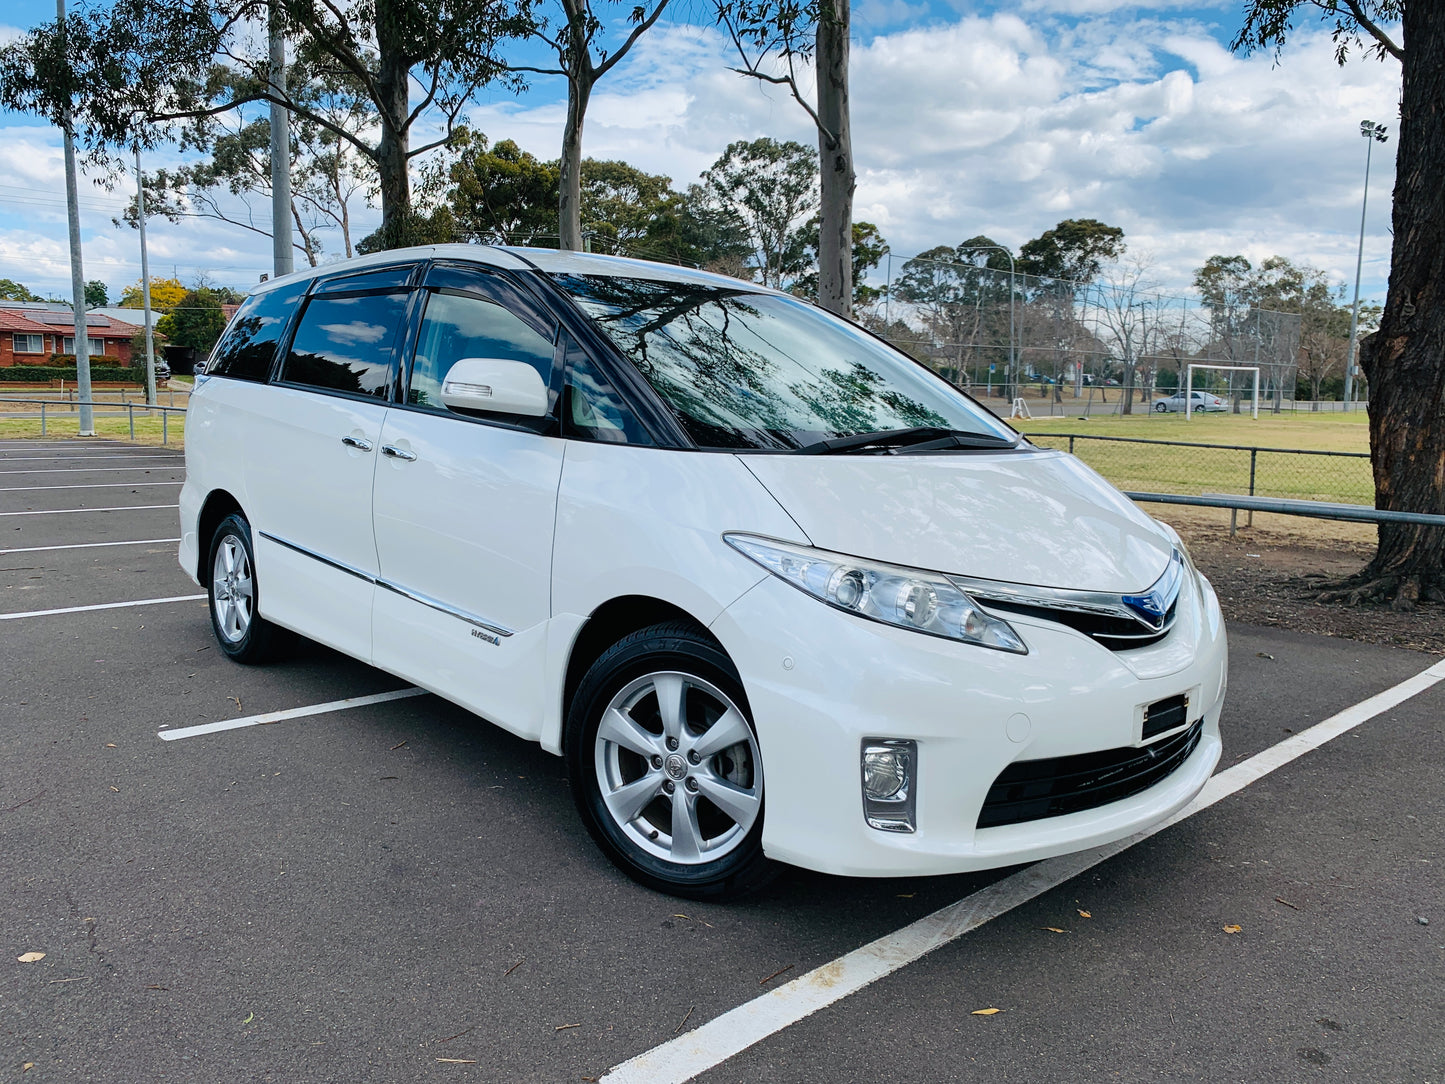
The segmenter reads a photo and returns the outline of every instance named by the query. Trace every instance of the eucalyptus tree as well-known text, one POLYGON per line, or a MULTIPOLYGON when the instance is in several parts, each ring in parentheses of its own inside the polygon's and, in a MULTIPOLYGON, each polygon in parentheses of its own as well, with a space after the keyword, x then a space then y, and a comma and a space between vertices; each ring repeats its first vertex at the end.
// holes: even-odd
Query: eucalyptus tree
POLYGON ((119 151, 175 139, 185 146, 207 145, 213 120, 251 102, 273 102, 352 147, 374 176, 382 207, 381 245, 406 242, 411 210, 409 165, 416 157, 448 142, 465 106, 481 86, 497 78, 511 79, 495 50, 499 42, 531 31, 533 0, 201 0, 159 5, 150 0, 99 0, 68 15, 64 34, 54 23, 41 24, 0 51, 0 105, 58 120, 69 107, 74 128, 95 159, 113 163, 119 151), (306 84, 283 90, 271 81, 266 25, 273 18, 317 78, 336 80, 340 93, 374 114, 374 123, 357 131, 308 100, 306 84), (418 145, 411 138, 419 125, 430 135, 418 145))
MULTIPOLYGON (((1338 63, 1345 64, 1353 52, 1400 64, 1402 80, 1392 216, 1393 239, 1388 291, 1379 329, 1361 343, 1360 364, 1369 382, 1369 426, 1377 508, 1389 510, 1445 514, 1445 281, 1445 111, 1445 6, 1437 0, 1250 0, 1234 48, 1283 50, 1302 14, 1317 13, 1332 29, 1338 63)), ((1406 610, 1422 597, 1445 602, 1445 528, 1391 523, 1380 525, 1377 553, 1362 572, 1344 583, 1338 596, 1353 601, 1383 598, 1406 610)))
POLYGON ((810 148, 794 141, 780 142, 766 137, 751 141, 738 141, 728 145, 721 157, 704 173, 702 187, 708 211, 723 220, 741 222, 753 252, 753 266, 764 285, 780 288, 807 270, 808 222, 818 210, 817 155, 810 148))
POLYGON ((853 301, 853 200, 856 184, 851 133, 849 66, 851 0, 714 0, 717 18, 730 35, 740 59, 737 73, 785 88, 810 117, 817 131, 820 167, 819 180, 818 303, 826 309, 847 316, 853 301), (800 81, 799 66, 811 62, 814 71, 816 102, 810 101, 800 81))
POLYGON ((626 20, 631 29, 618 47, 609 50, 606 45, 609 30, 598 13, 607 0, 557 0, 561 16, 555 25, 545 16, 535 22, 531 35, 546 44, 559 60, 557 68, 514 64, 508 69, 514 72, 564 76, 568 84, 568 102, 561 149, 558 209, 560 248, 574 251, 583 247, 582 206, 582 151, 585 116, 595 85, 627 55, 642 35, 656 24, 670 0, 653 0, 650 12, 644 2, 628 8, 626 20))

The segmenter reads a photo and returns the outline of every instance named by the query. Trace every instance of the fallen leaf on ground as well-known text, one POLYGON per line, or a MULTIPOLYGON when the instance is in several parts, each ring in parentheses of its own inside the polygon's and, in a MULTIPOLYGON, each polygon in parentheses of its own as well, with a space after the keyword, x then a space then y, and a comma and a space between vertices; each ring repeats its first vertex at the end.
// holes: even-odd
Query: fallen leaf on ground
POLYGON ((1079 908, 1078 913, 1081 917, 1088 919, 1092 918, 1092 914, 1088 911, 1083 910, 1079 908))
POLYGON ((581 1023, 571 1023, 569 1024, 559 1025, 554 1028, 554 1031, 558 1031, 581 1027, 581 1023))
POLYGON ((458 1064, 475 1064, 477 1063, 475 1059, 467 1059, 445 1058, 438 1057, 436 1060, 441 1063, 458 1064))
POLYGON ((23 954, 17 958, 17 962, 26 963, 37 962, 45 957, 45 952, 31 951, 23 954))
POLYGON ((991 1007, 972 1011, 971 1015, 991 1016, 999 1013, 1001 1010, 997 1008, 991 1007))
POLYGON ((119 788, 115 787, 116 786, 111 786, 110 789, 112 792, 119 793, 119 788))
POLYGON ((248 1013, 248 1016, 242 1021, 242 1025, 248 1024, 253 1021, 254 1017, 254 1013, 248 1013))
POLYGON ((1041 928, 1041 929, 1058 934, 1062 934, 1066 932, 1065 930, 1057 927, 1046 926, 1041 928))
POLYGON ((1261 651, 1262 652, 1257 652, 1257 656, 1264 659, 1273 660, 1274 656, 1271 654, 1261 651))
POLYGON ((1242 927, 1236 924, 1224 925, 1222 930, 1227 934, 1236 934, 1242 931, 1242 927))
POLYGON ((27 1072, 34 1067, 34 1063, 30 1062, 25 1062, 22 1067, 22 1072, 27 1072))
POLYGON ((108 748, 117 748, 116 743, 107 743, 105 747, 108 748))

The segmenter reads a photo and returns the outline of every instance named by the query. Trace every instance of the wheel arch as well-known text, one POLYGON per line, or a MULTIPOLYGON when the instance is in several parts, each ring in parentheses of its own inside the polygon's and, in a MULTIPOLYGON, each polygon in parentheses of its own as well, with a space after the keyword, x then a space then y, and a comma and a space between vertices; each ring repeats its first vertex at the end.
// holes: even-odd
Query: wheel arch
POLYGON ((588 669, 611 646, 632 633, 656 624, 671 621, 685 621, 726 653, 726 649, 702 620, 678 605, 659 598, 643 595, 625 595, 610 599, 592 611, 573 639, 569 653, 562 687, 560 721, 563 725, 557 748, 562 751, 567 719, 575 695, 588 669))
POLYGON ((210 568, 209 555, 212 539, 218 526, 228 515, 239 514, 245 518, 244 510, 238 500, 226 490, 218 489, 209 493, 203 504, 198 520, 198 557, 197 578, 202 587, 210 587, 210 568))

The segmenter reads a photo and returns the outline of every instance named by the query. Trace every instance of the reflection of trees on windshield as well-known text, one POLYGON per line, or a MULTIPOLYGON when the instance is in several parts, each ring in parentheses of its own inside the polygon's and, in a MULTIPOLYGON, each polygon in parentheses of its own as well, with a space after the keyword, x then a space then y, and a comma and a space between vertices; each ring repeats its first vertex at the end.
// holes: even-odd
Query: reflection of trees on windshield
POLYGON ((886 376, 855 357, 857 345, 823 325, 812 327, 789 311, 794 303, 765 294, 708 285, 595 276, 558 276, 559 285, 572 294, 676 411, 695 440, 708 447, 793 448, 824 438, 916 425, 948 425, 947 419, 888 382, 886 376))

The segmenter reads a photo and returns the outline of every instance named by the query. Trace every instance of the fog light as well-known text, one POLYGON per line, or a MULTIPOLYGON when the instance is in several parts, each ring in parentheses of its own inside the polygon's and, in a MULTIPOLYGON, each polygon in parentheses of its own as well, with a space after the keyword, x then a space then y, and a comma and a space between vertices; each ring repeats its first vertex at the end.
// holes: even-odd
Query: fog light
POLYGON ((865 818, 870 826, 878 830, 898 832, 913 832, 915 828, 915 793, 914 778, 917 760, 917 743, 909 740, 874 738, 863 741, 861 752, 861 778, 865 818))

